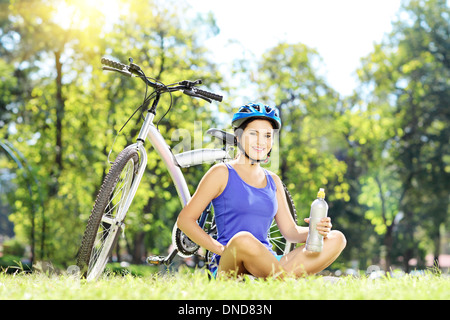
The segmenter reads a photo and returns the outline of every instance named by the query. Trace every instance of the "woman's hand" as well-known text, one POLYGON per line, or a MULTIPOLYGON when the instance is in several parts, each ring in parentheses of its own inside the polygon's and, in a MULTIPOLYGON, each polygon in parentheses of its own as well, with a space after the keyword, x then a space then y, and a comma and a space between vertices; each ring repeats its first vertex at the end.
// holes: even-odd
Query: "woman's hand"
MULTIPOLYGON (((331 230, 332 226, 330 217, 326 217, 319 220, 321 221, 317 223, 317 227, 316 227, 320 234, 326 238, 327 238, 328 234, 331 230)), ((309 224, 310 220, 309 218, 305 218, 304 221, 309 224)))

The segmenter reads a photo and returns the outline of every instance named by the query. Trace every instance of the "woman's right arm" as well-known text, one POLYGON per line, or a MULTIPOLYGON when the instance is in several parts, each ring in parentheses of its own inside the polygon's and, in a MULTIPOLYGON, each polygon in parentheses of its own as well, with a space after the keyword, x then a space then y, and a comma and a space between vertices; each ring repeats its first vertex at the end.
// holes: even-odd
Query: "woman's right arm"
POLYGON ((228 170, 224 164, 217 164, 210 169, 204 176, 200 182, 195 193, 190 200, 182 210, 179 215, 177 221, 178 228, 184 232, 190 239, 202 247, 217 254, 221 255, 224 249, 224 246, 207 234, 197 223, 197 221, 201 214, 212 200, 222 193, 228 181, 228 170))

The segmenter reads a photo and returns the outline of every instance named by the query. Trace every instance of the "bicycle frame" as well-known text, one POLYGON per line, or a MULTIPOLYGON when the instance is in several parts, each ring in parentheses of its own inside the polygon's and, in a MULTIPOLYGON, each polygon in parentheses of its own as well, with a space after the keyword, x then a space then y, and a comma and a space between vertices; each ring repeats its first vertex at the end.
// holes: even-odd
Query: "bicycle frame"
POLYGON ((187 204, 191 197, 187 184, 180 168, 176 164, 174 160, 174 156, 171 151, 160 132, 158 130, 153 124, 154 114, 149 111, 142 126, 136 143, 129 146, 126 148, 136 148, 139 153, 140 157, 138 170, 132 184, 130 194, 125 203, 122 213, 125 214, 128 210, 130 206, 143 175, 147 164, 147 154, 144 145, 146 138, 148 139, 163 161, 175 185, 180 200, 183 207, 187 204))
POLYGON ((163 161, 166 167, 167 168, 175 186, 182 205, 184 207, 190 199, 191 197, 187 184, 183 175, 180 168, 176 165, 173 154, 170 148, 165 141, 161 134, 151 121, 155 115, 148 113, 146 120, 143 125, 142 130, 146 130, 146 121, 148 124, 148 132, 147 136, 150 142, 153 146, 163 161))
MULTIPOLYGON (((218 101, 222 101, 223 97, 214 93, 202 90, 194 86, 201 84, 202 80, 190 81, 186 80, 179 82, 173 87, 168 87, 157 81, 153 82, 150 78, 146 77, 144 73, 139 66, 133 63, 133 59, 129 58, 130 66, 106 58, 102 58, 103 70, 114 71, 131 77, 135 75, 145 82, 147 86, 155 88, 155 94, 152 106, 148 111, 135 144, 129 146, 128 148, 136 148, 140 156, 140 161, 139 168, 132 185, 130 196, 126 201, 124 207, 123 214, 118 213, 118 217, 124 216, 128 210, 141 179, 147 163, 147 155, 143 146, 147 137, 165 164, 174 183, 183 208, 191 198, 185 179, 175 158, 169 147, 160 133, 153 124, 153 120, 156 114, 156 109, 162 93, 167 92, 181 91, 185 94, 192 97, 201 98, 209 102, 213 100, 218 101)), ((226 157, 226 151, 222 152, 209 152, 211 160, 219 160, 222 156, 226 157)), ((148 106, 151 96, 144 98, 144 105, 148 106)), ((199 159, 194 152, 194 158, 199 159)), ((187 161, 186 166, 192 165, 187 161)))
POLYGON ((174 155, 158 129, 154 126, 153 121, 155 114, 149 111, 146 116, 137 139, 136 143, 129 146, 126 148, 136 148, 139 153, 140 157, 139 167, 130 190, 130 195, 124 205, 122 212, 123 214, 127 212, 143 175, 147 162, 147 154, 144 145, 145 140, 148 139, 163 161, 174 183, 182 206, 184 207, 191 198, 191 196, 185 179, 180 167, 187 167, 210 161, 217 161, 229 159, 227 151, 220 149, 201 149, 189 151, 174 155))
MULTIPOLYGON (((120 230, 124 231, 125 226, 124 220, 141 181, 147 165, 147 153, 144 147, 145 141, 149 140, 162 160, 168 171, 176 188, 182 207, 186 206, 191 197, 188 187, 183 174, 180 169, 191 165, 203 163, 203 157, 214 161, 229 158, 225 150, 202 149, 185 154, 180 154, 178 160, 159 131, 153 124, 161 94, 179 91, 191 97, 200 98, 209 102, 216 101, 222 101, 223 97, 214 93, 195 87, 203 82, 201 80, 191 81, 185 80, 167 85, 146 76, 139 66, 129 59, 130 64, 126 65, 106 58, 102 58, 103 70, 114 71, 130 77, 134 76, 140 78, 146 85, 146 93, 143 102, 124 125, 140 110, 147 109, 146 115, 135 144, 128 145, 111 167, 115 170, 107 174, 114 180, 104 180, 102 186, 106 186, 106 189, 100 189, 84 235, 80 249, 81 253, 77 263, 83 268, 87 267, 86 274, 88 280, 98 277, 105 267, 112 247, 117 239, 117 235, 120 230), (115 192, 118 181, 121 177, 124 172, 122 183, 115 192), (151 94, 147 94, 148 86, 155 89, 151 94), (149 104, 153 100, 152 106, 148 109, 149 104), (120 198, 113 201, 119 194, 120 198)), ((173 257, 177 254, 177 248, 169 256, 173 257)))

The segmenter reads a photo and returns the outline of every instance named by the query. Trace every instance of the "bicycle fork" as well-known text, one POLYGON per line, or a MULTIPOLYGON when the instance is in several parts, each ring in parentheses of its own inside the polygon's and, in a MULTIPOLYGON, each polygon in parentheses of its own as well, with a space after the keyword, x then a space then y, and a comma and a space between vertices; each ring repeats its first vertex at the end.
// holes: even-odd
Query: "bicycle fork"
POLYGON ((127 198, 119 217, 123 219, 125 214, 128 210, 134 197, 146 167, 147 163, 147 154, 144 146, 145 138, 148 138, 150 142, 158 153, 165 164, 174 183, 183 208, 191 198, 188 187, 180 168, 175 165, 174 157, 169 147, 158 130, 153 124, 154 114, 149 111, 145 120, 138 137, 136 143, 129 146, 126 148, 134 148, 138 151, 140 159, 139 162, 139 166, 132 184, 129 197, 127 198))
MULTIPOLYGON (((145 139, 148 138, 148 139, 163 161, 175 185, 179 198, 183 207, 187 204, 191 197, 188 187, 180 168, 175 163, 174 156, 158 129, 153 125, 154 113, 149 111, 142 126, 136 143, 129 146, 126 148, 134 148, 138 151, 140 160, 138 169, 137 171, 131 187, 129 196, 126 200, 124 205, 120 213, 118 213, 116 226, 119 228, 124 226, 123 221, 134 197, 146 167, 147 163, 147 154, 144 145, 145 139)), ((157 264, 163 263, 169 265, 178 252, 177 248, 166 257, 158 256, 157 262, 147 261, 150 263, 157 264)))

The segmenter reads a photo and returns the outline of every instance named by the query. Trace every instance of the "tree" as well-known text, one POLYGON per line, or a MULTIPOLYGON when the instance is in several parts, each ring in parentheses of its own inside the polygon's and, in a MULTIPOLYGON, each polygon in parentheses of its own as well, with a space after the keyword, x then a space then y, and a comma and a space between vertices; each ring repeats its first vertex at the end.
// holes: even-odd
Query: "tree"
MULTIPOLYGON (((1 128, 1 135, 8 137, 30 162, 34 173, 43 187, 43 218, 36 221, 41 250, 37 255, 37 259, 50 259, 55 263, 70 264, 74 259, 97 191, 108 168, 107 157, 112 147, 111 160, 128 143, 134 142, 140 122, 139 112, 118 137, 112 149, 115 136, 124 122, 142 102, 146 86, 140 81, 102 72, 99 59, 106 53, 123 62, 131 56, 148 74, 166 83, 171 83, 178 80, 203 78, 209 85, 220 81, 214 65, 206 57, 207 50, 201 45, 190 24, 203 29, 202 36, 217 29, 210 18, 200 23, 193 19, 181 18, 182 5, 159 1, 137 1, 122 3, 122 15, 114 25, 105 25, 103 15, 94 4, 86 1, 50 1, 11 1, 7 12, 8 23, 2 23, 2 50, 7 52, 8 62, 15 66, 15 74, 21 74, 21 86, 25 88, 21 96, 13 95, 15 103, 14 109, 8 99, 5 107, 8 112, 8 123, 17 130, 8 129, 6 125, 1 128)), ((169 245, 171 231, 176 215, 181 208, 174 188, 170 187, 170 178, 152 152, 149 157, 149 170, 127 219, 127 237, 122 250, 131 254, 136 262, 141 259, 143 243, 159 252, 169 245)), ((181 126, 193 133, 195 121, 204 121, 205 126, 215 122, 206 103, 173 94, 173 112, 160 122, 159 129, 170 139, 176 127, 181 126)), ((29 243, 25 236, 29 227, 26 208, 16 207, 10 218, 14 221, 17 237, 29 243)), ((188 179, 198 182, 202 168, 188 172, 188 179)), ((28 197, 24 192, 15 195, 16 204, 28 197)), ((160 105, 168 107, 170 99, 167 95, 160 105)), ((160 109, 157 116, 163 115, 165 110, 160 109)), ((12 81, 8 88, 15 87, 12 81)))
MULTIPOLYGON (((402 7, 399 20, 394 23, 393 31, 363 62, 363 66, 358 72, 362 85, 360 91, 366 101, 367 108, 378 115, 378 124, 387 119, 391 122, 383 132, 387 133, 380 140, 383 144, 382 148, 376 150, 379 159, 368 165, 374 169, 378 166, 384 173, 388 172, 384 183, 379 176, 377 183, 382 191, 385 182, 384 192, 379 192, 380 202, 387 191, 398 202, 393 208, 394 212, 401 212, 404 218, 396 220, 404 226, 404 233, 398 233, 394 239, 402 243, 402 257, 405 269, 409 269, 408 261, 419 254, 418 248, 424 249, 424 240, 415 236, 422 231, 434 242, 434 253, 437 258, 439 252, 440 226, 448 222, 449 163, 448 159, 450 130, 445 124, 449 122, 449 114, 448 104, 450 92, 448 52, 444 49, 449 47, 449 8, 446 1, 431 0, 405 2, 402 7), (387 182, 394 177, 400 184, 387 182)), ((386 238, 391 238, 394 219, 386 220, 386 238)), ((383 207, 379 207, 376 216, 383 217, 383 207)))
MULTIPOLYGON (((88 54, 89 47, 80 35, 85 31, 80 24, 70 29, 63 29, 54 19, 60 5, 71 5, 71 0, 63 3, 54 1, 10 1, 2 24, 1 43, 5 58, 10 64, 15 66, 13 79, 20 83, 20 90, 15 94, 14 101, 9 103, 6 108, 9 113, 9 126, 2 127, 2 133, 15 141, 17 147, 33 165, 34 174, 39 177, 40 182, 46 186, 44 206, 40 210, 44 212, 40 221, 36 221, 39 225, 40 252, 38 257, 45 260, 50 254, 47 250, 52 250, 46 245, 48 233, 47 224, 54 211, 51 199, 58 197, 62 182, 61 176, 64 170, 64 154, 68 144, 64 140, 64 121, 67 121, 65 87, 72 81, 63 78, 63 65, 69 59, 82 54, 88 54), (40 152, 34 152, 36 147, 40 152), (77 50, 84 47, 84 51, 77 50)), ((20 222, 27 213, 23 208, 16 208, 17 212, 10 218, 18 224, 18 229, 22 227, 20 222)), ((91 10, 90 14, 83 15, 85 19, 93 18, 97 12, 91 10)), ((72 72, 84 73, 81 69, 71 68, 72 72)), ((95 29, 95 23, 89 23, 91 30, 95 29)), ((16 195, 20 199, 21 192, 16 195)), ((101 21, 97 19, 92 21, 101 21)))
MULTIPOLYGON (((207 51, 199 40, 198 35, 214 34, 216 28, 213 20, 206 20, 199 26, 196 22, 183 17, 186 7, 178 2, 176 6, 172 3, 153 2, 136 0, 127 2, 128 8, 108 36, 107 52, 116 59, 124 61, 130 56, 140 64, 148 75, 167 84, 186 79, 203 79, 206 85, 213 85, 221 81, 214 64, 209 61, 206 56, 207 51)), ((170 245, 172 228, 181 207, 176 191, 161 161, 155 153, 150 152, 148 162, 148 168, 133 204, 127 215, 127 235, 131 240, 127 239, 128 251, 132 254, 134 262, 141 262, 146 253, 144 248, 150 248, 155 254, 161 254, 170 245)), ((173 141, 167 141, 169 146, 178 141, 179 127, 188 132, 192 138, 195 134, 195 122, 200 122, 203 128, 213 126, 215 121, 209 105, 181 94, 163 95, 157 115, 158 127, 163 135, 173 141), (163 121, 159 122, 171 102, 176 112, 169 113, 163 121)), ((124 121, 123 110, 142 103, 143 86, 125 79, 119 79, 116 85, 109 87, 111 108, 115 110, 115 117, 110 125, 115 126, 118 121, 124 121), (122 112, 121 118, 116 117, 122 112)), ((184 171, 192 191, 205 171, 205 166, 184 171)), ((126 143, 131 143, 137 135, 138 126, 127 131, 129 139, 126 143)), ((187 146, 192 147, 191 140, 187 146)))

